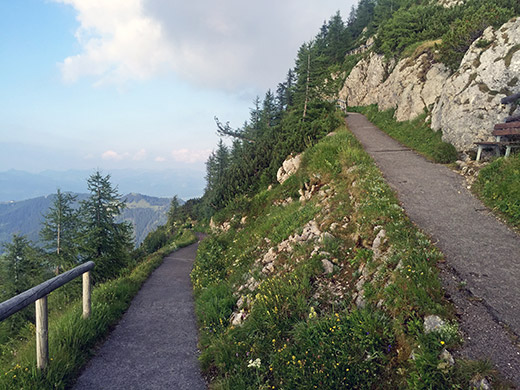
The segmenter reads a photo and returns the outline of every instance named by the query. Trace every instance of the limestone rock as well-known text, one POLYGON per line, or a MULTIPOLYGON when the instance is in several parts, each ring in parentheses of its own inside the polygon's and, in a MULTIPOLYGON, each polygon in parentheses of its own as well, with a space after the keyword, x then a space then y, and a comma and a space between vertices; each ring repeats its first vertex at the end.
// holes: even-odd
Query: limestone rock
POLYGON ((276 252, 274 248, 270 248, 268 252, 263 256, 262 261, 263 264, 267 264, 273 262, 276 258, 276 252))
POLYGON ((360 291, 360 292, 357 297, 355 301, 356 304, 358 308, 362 309, 366 307, 366 300, 364 297, 364 291, 360 291))
POLYGON ((277 179, 280 184, 284 182, 292 175, 298 170, 301 164, 301 159, 302 155, 300 154, 293 157, 290 157, 285 160, 282 165, 279 169, 277 173, 277 179))
POLYGON ((433 315, 429 315, 424 318, 424 329, 425 333, 429 333, 439 331, 446 323, 439 316, 433 315))
POLYGON ((512 112, 512 105, 501 105, 500 100, 507 95, 520 92, 520 53, 518 49, 520 42, 520 17, 505 24, 496 31, 491 27, 485 30, 482 37, 474 42, 466 53, 458 70, 448 79, 444 85, 438 102, 433 109, 431 124, 434 130, 442 129, 444 140, 452 143, 459 150, 468 150, 474 148, 474 142, 493 140, 492 133, 494 124, 502 122, 506 116, 520 114, 520 108, 512 112), (486 47, 480 49, 477 45, 481 38, 493 43, 486 47))
POLYGON ((480 378, 474 378, 470 383, 470 389, 473 390, 491 390, 492 388, 489 382, 486 378, 478 379, 480 378))
POLYGON ((451 353, 445 348, 444 348, 439 357, 442 361, 446 362, 449 366, 453 366, 455 363, 455 361, 451 353))
POLYGON ((424 109, 435 103, 441 92, 443 84, 449 76, 449 72, 444 65, 433 62, 430 54, 424 53, 415 59, 405 58, 395 65, 391 62, 386 64, 382 56, 373 54, 367 59, 360 61, 349 75, 339 96, 351 106, 377 104, 380 110, 386 110, 392 108, 396 108, 395 116, 398 121, 411 120, 423 113, 424 109), (386 73, 390 75, 385 80, 386 73))
POLYGON ((334 235, 328 232, 325 232, 320 235, 319 243, 325 243, 326 241, 334 239, 334 235))
MULTIPOLYGON (((347 78, 339 94, 339 99, 346 101, 348 106, 359 106, 378 104, 380 110, 395 108, 395 117, 398 121, 411 120, 423 113, 425 109, 430 112, 431 126, 433 130, 442 130, 444 140, 451 143, 460 151, 474 150, 474 142, 492 140, 493 125, 502 122, 507 116, 520 114, 520 105, 502 105, 500 101, 504 97, 520 92, 520 17, 511 20, 495 31, 491 26, 470 47, 464 57, 458 70, 453 74, 442 64, 436 63, 432 54, 433 47, 417 53, 412 57, 403 59, 397 63, 384 61, 383 56, 372 53, 357 64, 347 78), (481 39, 491 43, 485 47, 478 47, 481 39)), ((462 0, 440 0, 444 6, 452 6, 462 0)))
POLYGON ((378 233, 373 242, 372 246, 372 250, 374 254, 374 260, 380 258, 382 253, 380 248, 383 243, 385 242, 386 236, 386 231, 382 228, 378 233))
POLYGON ((325 273, 328 274, 332 273, 334 272, 334 268, 333 263, 332 263, 327 259, 322 259, 322 263, 324 270, 325 273))
POLYGON ((247 313, 243 309, 238 312, 234 312, 231 316, 230 321, 231 325, 236 326, 240 326, 244 323, 243 322, 247 317, 247 313))

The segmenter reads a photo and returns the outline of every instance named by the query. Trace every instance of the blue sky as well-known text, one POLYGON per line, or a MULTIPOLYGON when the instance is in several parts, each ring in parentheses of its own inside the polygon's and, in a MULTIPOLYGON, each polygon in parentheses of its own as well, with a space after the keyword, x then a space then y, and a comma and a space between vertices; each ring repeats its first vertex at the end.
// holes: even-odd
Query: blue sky
POLYGON ((0 171, 16 169, 38 172, 45 170, 138 168, 154 170, 175 169, 197 169, 203 176, 204 162, 218 140, 215 132, 214 115, 238 128, 247 118, 254 96, 263 96, 268 88, 275 88, 292 66, 298 47, 315 36, 324 20, 340 10, 345 18, 353 0, 295 0, 254 2, 233 0, 188 2, 176 0, 0 0, 0 171))

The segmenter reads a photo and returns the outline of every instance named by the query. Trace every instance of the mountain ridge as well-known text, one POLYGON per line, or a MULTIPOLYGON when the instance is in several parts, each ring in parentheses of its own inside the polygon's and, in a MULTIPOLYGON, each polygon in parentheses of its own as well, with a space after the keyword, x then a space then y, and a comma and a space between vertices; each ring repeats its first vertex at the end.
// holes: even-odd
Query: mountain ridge
MULTIPOLYGON (((128 169, 118 169, 116 170, 107 170, 103 173, 108 173, 115 182, 120 193, 139 193, 157 197, 169 197, 173 194, 177 194, 181 198, 186 199, 201 196, 205 185, 203 172, 195 169, 168 169, 159 171, 128 169)), ((61 171, 53 170, 45 170, 37 173, 33 173, 22 170, 11 169, 4 171, 0 171, 0 202, 21 201, 55 193, 57 188, 76 193, 87 193, 86 178, 92 174, 92 170, 79 170, 73 169, 61 171)))
MULTIPOLYGON (((22 234, 35 243, 39 241, 39 231, 45 214, 50 206, 52 205, 54 194, 47 195, 19 201, 0 202, 0 245, 10 242, 13 234, 22 234)), ((127 202, 127 206, 119 217, 118 222, 125 221, 130 222, 134 229, 134 236, 136 247, 143 241, 147 234, 166 222, 167 218, 166 214, 170 206, 171 198, 163 197, 155 197, 134 192, 121 197, 127 202)), ((87 193, 73 193, 78 196, 76 204, 88 197, 87 193)), ((0 253, 4 250, 0 247, 0 253)))

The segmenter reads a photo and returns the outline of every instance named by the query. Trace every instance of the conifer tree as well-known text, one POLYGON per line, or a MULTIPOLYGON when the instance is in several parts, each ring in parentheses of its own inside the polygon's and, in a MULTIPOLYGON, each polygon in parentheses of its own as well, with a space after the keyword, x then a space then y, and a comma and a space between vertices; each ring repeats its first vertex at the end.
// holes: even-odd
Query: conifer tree
POLYGON ((1 290, 0 294, 4 300, 11 297, 19 294, 41 282, 44 273, 44 269, 43 265, 44 261, 43 257, 25 236, 14 234, 11 242, 3 245, 5 251, 0 264, 0 270, 2 282, 1 290))
POLYGON ((81 202, 82 234, 82 251, 84 260, 93 260, 96 264, 94 272, 97 282, 115 277, 124 266, 128 265, 129 257, 132 246, 131 240, 132 226, 126 222, 117 223, 116 219, 126 206, 125 202, 110 182, 110 175, 103 176, 98 170, 86 180, 90 194, 89 198, 81 202))
POLYGON ((79 223, 77 210, 72 207, 78 196, 67 193, 63 193, 58 189, 52 205, 44 216, 43 226, 40 232, 40 238, 45 244, 45 248, 50 251, 51 264, 55 267, 55 273, 58 274, 62 271, 72 268, 78 261, 78 235, 79 223))

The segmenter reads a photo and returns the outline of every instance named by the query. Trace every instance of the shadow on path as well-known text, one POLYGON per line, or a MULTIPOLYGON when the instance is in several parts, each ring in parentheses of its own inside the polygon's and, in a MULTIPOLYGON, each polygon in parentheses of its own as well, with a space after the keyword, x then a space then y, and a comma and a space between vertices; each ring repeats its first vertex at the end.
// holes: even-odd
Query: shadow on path
POLYGON ((94 357, 89 363, 73 389, 126 389, 180 389, 198 390, 207 388, 201 376, 197 356, 197 331, 191 283, 189 276, 197 250, 198 244, 194 244, 170 254, 144 284, 120 322, 94 357))
POLYGON ((520 386, 520 352, 514 334, 520 335, 520 237, 497 219, 467 190, 461 177, 443 165, 431 163, 391 138, 358 113, 349 113, 346 122, 348 127, 375 161, 389 184, 396 192, 401 203, 410 219, 424 231, 431 236, 436 245, 445 255, 447 265, 441 267, 441 275, 445 289, 456 306, 466 340, 461 354, 474 359, 490 358, 508 378, 520 386), (466 283, 465 291, 460 289, 462 282, 466 283))

